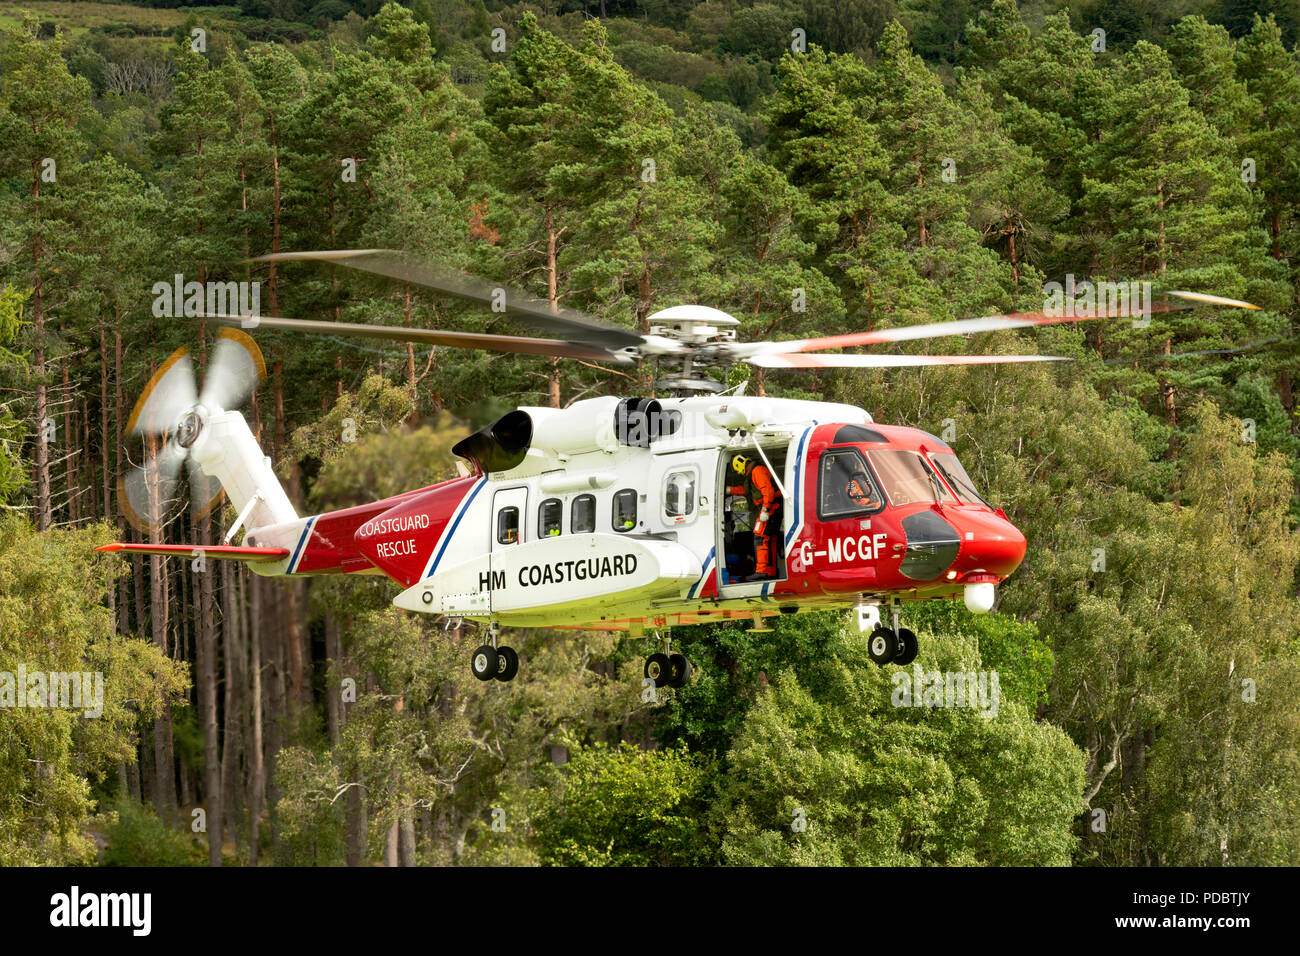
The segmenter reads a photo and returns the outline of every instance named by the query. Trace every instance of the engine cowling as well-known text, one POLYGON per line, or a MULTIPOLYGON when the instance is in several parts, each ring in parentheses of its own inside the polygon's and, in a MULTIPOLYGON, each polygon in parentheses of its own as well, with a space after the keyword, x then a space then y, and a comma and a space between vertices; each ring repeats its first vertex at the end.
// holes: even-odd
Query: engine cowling
POLYGON ((570 456, 597 452, 614 453, 620 446, 648 448, 653 441, 676 430, 680 422, 680 413, 664 409, 656 399, 618 398, 613 396, 586 400, 566 409, 524 407, 508 413, 490 425, 461 440, 452 448, 455 454, 473 461, 484 471, 497 472, 510 470, 522 463, 531 448, 555 456, 570 456))

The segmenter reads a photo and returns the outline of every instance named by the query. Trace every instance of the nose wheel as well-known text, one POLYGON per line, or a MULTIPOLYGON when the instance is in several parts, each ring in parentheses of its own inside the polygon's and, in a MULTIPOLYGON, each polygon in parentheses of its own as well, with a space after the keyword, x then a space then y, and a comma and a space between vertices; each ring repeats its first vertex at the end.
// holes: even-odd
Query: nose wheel
POLYGON ((868 641, 868 655, 873 662, 882 667, 890 663, 901 665, 910 664, 915 658, 919 649, 919 642, 914 632, 909 629, 900 627, 897 607, 893 611, 893 630, 877 623, 868 641))
POLYGON ((471 671, 474 677, 481 681, 497 680, 503 682, 509 682, 516 676, 519 666, 519 658, 514 649, 506 645, 496 646, 500 627, 494 621, 490 626, 490 642, 475 649, 471 656, 471 671))
POLYGON ((883 667, 894 659, 897 643, 893 631, 878 625, 870 636, 868 644, 868 655, 873 662, 883 667))

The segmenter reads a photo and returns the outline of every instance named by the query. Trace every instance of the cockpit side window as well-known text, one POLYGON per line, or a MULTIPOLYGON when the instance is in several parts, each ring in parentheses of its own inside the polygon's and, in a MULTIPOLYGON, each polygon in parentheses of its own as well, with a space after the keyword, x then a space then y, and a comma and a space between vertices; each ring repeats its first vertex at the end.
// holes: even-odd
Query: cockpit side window
POLYGON ((824 453, 821 458, 818 489, 819 517, 825 520, 878 512, 884 506, 884 498, 862 455, 854 449, 833 449, 824 453))
POLYGON ((979 493, 973 481, 958 460, 955 454, 947 453, 930 453, 929 458, 960 498, 970 502, 977 502, 992 509, 992 505, 979 493))

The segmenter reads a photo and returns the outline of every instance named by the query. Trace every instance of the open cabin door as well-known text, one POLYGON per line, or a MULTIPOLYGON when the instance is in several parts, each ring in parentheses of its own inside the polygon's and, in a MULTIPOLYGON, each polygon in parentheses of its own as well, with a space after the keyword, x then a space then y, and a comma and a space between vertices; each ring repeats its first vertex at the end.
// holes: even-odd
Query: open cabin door
POLYGON ((754 443, 727 448, 720 457, 716 491, 721 506, 717 510, 716 574, 719 595, 726 598, 756 596, 768 593, 774 584, 787 578, 787 568, 784 543, 795 501, 798 492, 793 479, 794 471, 787 463, 795 457, 790 453, 790 440, 782 441, 774 436, 763 436, 761 448, 754 443), (733 470, 732 463, 736 455, 742 455, 771 472, 778 501, 768 520, 765 537, 769 552, 772 575, 759 576, 761 539, 754 534, 754 526, 759 516, 761 505, 755 505, 748 495, 745 479, 733 470))

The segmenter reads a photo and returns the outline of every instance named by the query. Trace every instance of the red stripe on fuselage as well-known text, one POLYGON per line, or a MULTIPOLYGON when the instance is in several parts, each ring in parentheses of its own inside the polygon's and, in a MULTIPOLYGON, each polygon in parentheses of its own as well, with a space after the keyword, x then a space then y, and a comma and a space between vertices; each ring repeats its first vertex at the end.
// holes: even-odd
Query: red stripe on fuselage
POLYGON ((481 476, 467 476, 440 484, 398 503, 357 528, 355 535, 355 547, 368 561, 404 587, 409 587, 418 581, 462 503, 481 480, 481 476))
MULTIPOLYGON (((325 513, 317 516, 295 573, 302 574, 345 573, 367 570, 377 566, 357 544, 356 533, 363 525, 393 509, 420 497, 461 484, 467 489, 473 485, 474 478, 458 478, 367 504, 325 513)), ((463 491, 456 500, 463 496, 463 491)))

